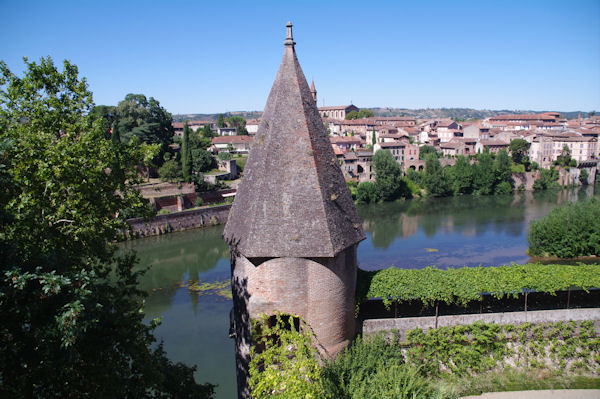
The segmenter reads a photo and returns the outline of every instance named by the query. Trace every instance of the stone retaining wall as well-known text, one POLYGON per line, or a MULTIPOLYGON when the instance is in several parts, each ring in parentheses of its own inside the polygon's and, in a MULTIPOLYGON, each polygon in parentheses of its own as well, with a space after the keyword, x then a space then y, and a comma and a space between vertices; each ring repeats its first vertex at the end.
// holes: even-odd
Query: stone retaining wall
MULTIPOLYGON (((565 321, 571 320, 576 321, 593 320, 596 331, 600 331, 600 308, 586 308, 584 309, 566 309, 520 312, 493 313, 473 314, 438 316, 437 321, 437 327, 464 325, 472 324, 478 321, 482 321, 486 323, 505 324, 522 324, 528 322, 536 324, 541 323, 565 321)), ((436 316, 430 317, 419 317, 376 319, 370 319, 363 321, 362 330, 363 335, 368 335, 383 331, 397 330, 400 340, 404 340, 408 331, 418 328, 425 330, 432 328, 436 328, 436 316)))
POLYGON ((226 223, 231 205, 226 205, 218 206, 207 208, 203 208, 192 210, 159 215, 148 221, 146 221, 142 218, 129 219, 128 222, 131 227, 131 231, 125 236, 129 239, 163 234, 175 231, 181 231, 200 227, 211 226, 226 223))

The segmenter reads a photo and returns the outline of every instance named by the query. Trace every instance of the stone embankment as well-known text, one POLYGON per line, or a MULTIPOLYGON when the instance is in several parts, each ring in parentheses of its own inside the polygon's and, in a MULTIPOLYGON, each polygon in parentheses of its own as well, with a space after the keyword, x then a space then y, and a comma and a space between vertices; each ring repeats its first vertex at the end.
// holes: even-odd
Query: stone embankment
POLYGON ((401 340, 405 338, 408 331, 418 328, 425 330, 432 328, 449 326, 466 325, 472 324, 478 321, 482 321, 486 323, 505 324, 521 324, 529 322, 534 324, 565 321, 576 321, 593 320, 596 332, 600 332, 600 308, 584 308, 580 309, 565 309, 521 312, 492 313, 453 315, 443 316, 394 318, 380 319, 368 319, 363 321, 362 330, 363 335, 370 335, 381 331, 390 332, 393 330, 397 331, 401 340))
POLYGON ((196 209, 166 214, 162 215, 158 215, 147 222, 142 218, 134 218, 127 221, 131 227, 131 231, 125 234, 125 239, 131 239, 164 234, 175 231, 182 231, 202 227, 211 226, 226 223, 231 205, 226 205, 196 209))

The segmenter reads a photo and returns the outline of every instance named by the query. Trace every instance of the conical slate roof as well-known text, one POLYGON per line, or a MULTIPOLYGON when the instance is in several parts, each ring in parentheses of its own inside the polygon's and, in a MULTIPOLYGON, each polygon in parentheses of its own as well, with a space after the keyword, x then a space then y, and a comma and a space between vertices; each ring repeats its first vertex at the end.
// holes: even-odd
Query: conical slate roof
POLYGON ((306 80, 296 57, 290 22, 288 30, 283 59, 271 90, 236 197, 231 210, 224 234, 226 241, 237 248, 240 254, 249 257, 333 257, 343 250, 365 238, 359 218, 306 80))

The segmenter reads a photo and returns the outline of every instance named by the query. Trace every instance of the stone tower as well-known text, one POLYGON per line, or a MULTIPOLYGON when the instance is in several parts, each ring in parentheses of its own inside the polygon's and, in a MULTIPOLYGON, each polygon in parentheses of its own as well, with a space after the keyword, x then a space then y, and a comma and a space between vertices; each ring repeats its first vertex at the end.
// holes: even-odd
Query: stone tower
POLYGON ((310 90, 311 92, 312 97, 316 105, 317 103, 317 92, 315 87, 314 80, 313 80, 311 84, 310 90))
POLYGON ((365 238, 360 221, 315 103, 296 56, 292 34, 292 24, 288 22, 283 59, 269 95, 245 170, 244 178, 240 185, 223 234, 231 249, 232 288, 234 303, 233 317, 236 340, 236 359, 239 397, 248 397, 247 379, 250 338, 250 320, 262 314, 270 315, 279 312, 301 316, 310 326, 316 335, 318 349, 326 356, 333 356, 346 346, 355 335, 355 290, 357 269, 356 254, 358 243, 365 238))

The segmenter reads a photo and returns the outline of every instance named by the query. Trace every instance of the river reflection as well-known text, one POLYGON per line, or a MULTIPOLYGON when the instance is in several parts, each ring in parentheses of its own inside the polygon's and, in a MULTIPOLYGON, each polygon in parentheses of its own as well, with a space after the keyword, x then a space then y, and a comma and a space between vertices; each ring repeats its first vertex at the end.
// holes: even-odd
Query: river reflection
POLYGON ((371 270, 394 266, 406 268, 419 268, 431 265, 442 267, 476 266, 481 265, 486 266, 528 262, 529 258, 526 254, 527 244, 526 235, 531 221, 542 217, 558 204, 568 201, 575 201, 598 195, 591 186, 583 189, 537 192, 524 192, 506 196, 466 196, 418 200, 372 205, 361 205, 358 209, 368 239, 359 245, 358 260, 361 268, 371 270))
MULTIPOLYGON (((528 262, 526 234, 531 221, 542 217, 558 204, 600 195, 592 186, 584 189, 537 193, 525 192, 510 196, 478 197, 469 196, 390 203, 357 207, 367 236, 357 249, 360 268, 372 270, 393 266, 419 268, 429 265, 444 267, 457 267, 467 265, 499 265, 512 262, 523 263, 528 262)), ((209 381, 218 385, 216 398, 232 398, 236 396, 234 353, 233 341, 228 338, 230 301, 225 294, 230 273, 228 247, 222 239, 223 225, 207 228, 136 240, 122 244, 123 248, 136 250, 139 260, 139 268, 149 268, 140 281, 140 288, 149 293, 145 308, 147 319, 162 317, 162 324, 156 330, 157 338, 164 340, 165 349, 172 360, 197 366, 196 379, 200 382, 209 381)))

